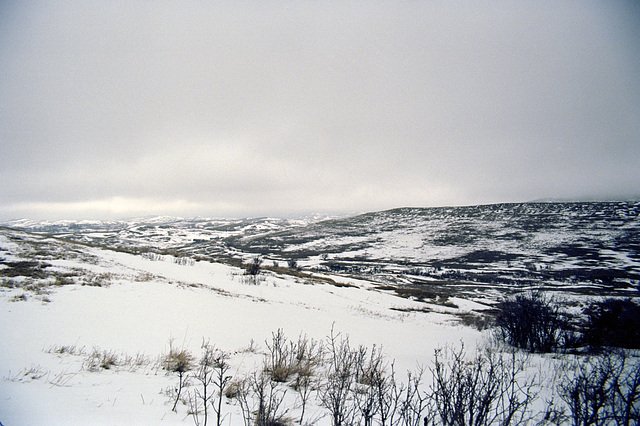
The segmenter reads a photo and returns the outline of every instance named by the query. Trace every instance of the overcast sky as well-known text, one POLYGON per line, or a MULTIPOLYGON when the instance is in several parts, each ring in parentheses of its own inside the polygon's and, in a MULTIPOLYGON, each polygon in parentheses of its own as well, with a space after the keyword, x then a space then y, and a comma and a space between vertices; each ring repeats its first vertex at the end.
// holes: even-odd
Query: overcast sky
POLYGON ((27 1, 0 3, 0 219, 110 218, 160 214, 186 216, 226 216, 291 215, 313 212, 361 212, 405 206, 461 205, 546 199, 640 199, 640 16, 638 2, 608 1, 289 1, 27 1))

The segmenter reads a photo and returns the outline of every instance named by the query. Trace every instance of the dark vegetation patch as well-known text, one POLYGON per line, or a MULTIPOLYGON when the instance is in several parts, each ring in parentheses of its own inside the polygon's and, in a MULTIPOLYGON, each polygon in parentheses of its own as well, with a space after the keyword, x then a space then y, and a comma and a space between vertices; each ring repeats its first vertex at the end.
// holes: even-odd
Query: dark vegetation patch
POLYGON ((563 255, 573 258, 584 260, 589 260, 598 261, 603 260, 600 251, 604 246, 592 242, 588 248, 580 244, 566 244, 557 246, 553 246, 545 249, 542 251, 546 254, 554 256, 563 255))
POLYGON ((494 326, 495 316, 498 311, 496 310, 487 310, 480 312, 462 312, 455 314, 461 324, 465 325, 465 326, 474 328, 480 331, 488 329, 494 326))
POLYGON ((527 216, 523 217, 518 220, 517 225, 521 230, 530 233, 534 233, 550 229, 557 227, 558 223, 558 218, 554 215, 547 215, 541 214, 539 215, 535 215, 527 216))
POLYGON ((339 274, 356 275, 373 275, 381 273, 386 265, 377 260, 361 258, 352 258, 346 259, 347 258, 336 261, 328 261, 322 262, 320 266, 316 268, 318 271, 335 273, 339 274))
POLYGON ((597 352, 608 351, 612 348, 640 349, 640 305, 631 299, 611 298, 589 303, 579 314, 572 313, 554 297, 536 291, 516 293, 497 305, 494 317, 497 336, 512 346, 532 352, 559 352, 578 351, 597 352))
POLYGON ((494 239, 504 241, 523 241, 527 239, 528 239, 528 235, 522 232, 518 231, 509 231, 511 232, 507 232, 500 234, 495 234, 493 237, 494 239))
POLYGON ((481 264, 516 261, 522 257, 520 254, 512 253, 507 253, 502 251, 488 250, 477 250, 447 261, 450 264, 457 264, 458 266, 472 264, 481 264))
POLYGON ((619 269, 601 268, 596 267, 592 268, 572 268, 560 270, 541 270, 539 274, 542 280, 554 280, 564 282, 584 282, 602 284, 613 288, 611 289, 628 287, 628 283, 624 280, 640 280, 640 274, 631 268, 619 269))
POLYGON ((584 328, 584 335, 583 340, 586 345, 593 347, 619 347, 631 349, 640 349, 640 306, 630 299, 607 299, 599 303, 595 303, 589 306, 585 311, 587 318, 584 328))
POLYGON ((550 352, 561 348, 566 340, 566 332, 568 328, 568 322, 565 316, 561 313, 558 303, 551 298, 538 292, 532 292, 518 294, 511 298, 502 302, 497 306, 498 312, 495 319, 499 337, 512 346, 534 352, 550 352))
POLYGON ((456 308, 458 307, 447 299, 457 293, 454 288, 445 286, 412 286, 384 285, 373 287, 377 290, 386 291, 390 291, 399 297, 427 303, 437 304, 449 307, 456 308))
POLYGON ((0 264, 7 266, 0 269, 0 276, 5 277, 29 277, 37 279, 42 279, 47 277, 51 274, 45 269, 51 266, 50 264, 36 261, 12 261, 0 260, 0 264))
POLYGON ((478 236, 474 234, 462 232, 455 232, 449 231, 440 234, 436 237, 431 240, 431 244, 432 243, 437 246, 465 245, 470 245, 477 241, 478 236))
POLYGON ((383 290, 392 291, 398 296, 403 298, 415 300, 423 302, 429 301, 438 298, 438 293, 430 289, 417 287, 399 286, 380 286, 375 289, 383 290))
POLYGON ((11 300, 13 302, 27 301, 28 299, 28 295, 27 297, 26 293, 23 293, 19 295, 15 295, 11 300))
POLYGON ((432 312, 432 310, 426 307, 417 308, 401 307, 391 307, 390 310, 401 312, 413 313, 417 312, 421 313, 425 313, 432 312))

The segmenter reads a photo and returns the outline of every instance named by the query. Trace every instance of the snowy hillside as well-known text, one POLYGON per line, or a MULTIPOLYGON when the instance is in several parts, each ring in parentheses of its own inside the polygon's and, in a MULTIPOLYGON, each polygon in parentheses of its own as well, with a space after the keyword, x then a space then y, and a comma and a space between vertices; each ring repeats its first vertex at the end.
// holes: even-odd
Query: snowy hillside
POLYGON ((457 285, 462 281, 480 287, 493 286, 514 287, 541 285, 549 287, 593 289, 598 293, 628 289, 634 294, 640 279, 640 203, 536 203, 423 209, 417 208, 399 209, 316 223, 302 229, 294 228, 259 236, 248 235, 237 239, 234 246, 244 250, 295 258, 315 259, 320 268, 366 274, 394 283, 457 285))
POLYGON ((307 218, 296 220, 266 218, 244 219, 183 219, 167 217, 114 222, 38 222, 16 221, 6 225, 32 231, 43 232, 78 241, 115 247, 167 250, 174 254, 240 261, 259 255, 268 263, 285 264, 292 259, 304 269, 346 274, 387 285, 424 289, 443 295, 456 294, 483 298, 488 288, 505 292, 523 288, 538 287, 565 292, 635 296, 640 280, 640 202, 589 202, 585 203, 530 203, 438 208, 406 208, 333 219, 307 218))
MULTIPOLYGON (((393 366, 397 383, 410 383, 406 372, 424 371, 423 392, 429 389, 436 348, 465 346, 472 349, 494 342, 490 331, 483 328, 502 299, 521 289, 542 289, 553 295, 565 313, 579 314, 592 301, 610 297, 637 299, 640 282, 640 203, 541 203, 423 209, 407 208, 334 219, 184 219, 167 217, 121 221, 41 222, 13 221, 0 229, 0 422, 5 426, 29 424, 203 424, 202 412, 194 415, 197 376, 190 370, 183 394, 176 370, 166 366, 169 355, 183 349, 197 359, 205 348, 216 348, 227 357, 230 390, 252 383, 254 397, 263 373, 274 374, 273 351, 277 336, 286 335, 286 348, 328 347, 334 335, 356 348, 365 348, 369 356, 382 349, 387 370, 393 366), (255 275, 248 274, 248 263, 257 259, 260 267, 255 275)), ((279 401, 279 419, 286 424, 333 424, 326 402, 328 367, 313 364, 313 386, 306 388, 293 379, 268 381, 273 399, 279 401)), ((539 418, 557 401, 556 383, 561 357, 537 354, 521 365, 526 370, 520 380, 539 379, 540 396, 529 410, 539 418)), ((224 425, 247 425, 261 410, 242 404, 242 398, 229 394, 220 400, 224 425)), ((355 405, 360 393, 350 397, 355 405)))
MULTIPOLYGON (((17 424, 190 424, 186 406, 179 407, 177 414, 171 411, 170 399, 162 391, 175 385, 175 378, 158 367, 157 358, 168 351, 170 339, 198 355, 203 338, 233 355, 231 360, 237 375, 260 364, 263 356, 244 350, 254 344, 259 352, 265 350, 264 341, 280 328, 292 339, 303 333, 315 339, 325 339, 333 327, 351 339, 354 344, 381 345, 389 356, 396 360, 397 371, 403 372, 432 357, 435 347, 464 340, 472 344, 481 337, 478 331, 458 324, 455 316, 445 314, 487 308, 472 302, 451 298, 449 306, 428 305, 375 290, 370 283, 336 276, 305 279, 265 272, 257 284, 246 281, 241 269, 217 263, 183 260, 169 256, 142 256, 91 247, 6 229, 0 231, 0 252, 2 283, 0 295, 0 339, 3 343, 0 353, 0 421, 6 426, 17 424), (114 354, 119 360, 112 369, 92 369, 87 361, 94 352, 114 354)), ((227 424, 242 424, 239 408, 229 402, 227 424)), ((322 411, 317 405, 308 417, 322 417, 322 411)))

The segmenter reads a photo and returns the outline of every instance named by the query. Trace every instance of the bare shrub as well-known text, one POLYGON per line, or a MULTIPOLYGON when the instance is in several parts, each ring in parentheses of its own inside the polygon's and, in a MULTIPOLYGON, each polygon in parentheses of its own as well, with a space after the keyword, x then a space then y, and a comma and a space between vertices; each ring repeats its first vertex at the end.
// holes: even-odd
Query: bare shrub
MULTIPOLYGON (((270 340, 265 341, 267 347, 261 368, 233 381, 229 373, 228 355, 203 342, 203 356, 188 377, 186 398, 175 392, 174 410, 178 399, 185 400, 196 426, 205 425, 210 421, 211 411, 215 412, 218 426, 223 418, 222 401, 225 397, 236 402, 242 412, 245 426, 290 424, 293 420, 286 417, 291 409, 296 409, 296 423, 304 424, 309 401, 314 401, 324 408, 318 419, 327 416, 333 426, 351 425, 412 426, 443 425, 470 426, 532 424, 559 424, 567 420, 562 410, 552 405, 553 400, 560 401, 559 394, 555 393, 545 412, 533 412, 531 406, 538 396, 542 371, 532 372, 526 354, 515 351, 500 352, 496 347, 484 348, 468 355, 463 345, 460 349, 448 348, 436 350, 434 364, 429 370, 432 374, 431 385, 423 383, 425 368, 407 372, 407 381, 397 381, 393 362, 388 360, 379 347, 351 347, 348 336, 337 333, 333 326, 327 339, 317 342, 302 334, 295 341, 288 340, 281 329, 273 332, 270 340), (294 406, 287 406, 285 396, 292 390, 296 392, 294 406)), ((629 363, 625 369, 629 374, 623 377, 626 384, 616 391, 617 412, 629 412, 618 424, 633 424, 623 419, 637 419, 638 391, 640 384, 640 372, 629 363)), ((175 366, 170 371, 179 372, 175 366)))
POLYGON ((226 352, 220 351, 216 351, 213 358, 214 378, 214 383, 217 393, 217 398, 213 406, 216 417, 216 425, 220 426, 222 419, 222 400, 229 382, 232 378, 232 376, 227 374, 230 368, 228 361, 229 356, 226 352))
POLYGON ((554 300, 544 296, 539 292, 521 293, 499 304, 499 310, 495 320, 498 337, 515 347, 533 352, 549 352, 559 347, 564 336, 567 324, 560 312, 558 307, 554 300))
POLYGON ((295 270, 298 270, 299 268, 297 260, 293 258, 287 260, 287 264, 288 268, 295 270))
POLYGON ((592 425, 635 425, 640 424, 640 363, 638 359, 629 357, 625 352, 620 351, 601 356, 589 357, 565 362, 563 366, 564 375, 559 388, 559 395, 569 408, 570 414, 569 419, 573 425, 587 426, 592 425))
POLYGON ((254 354, 259 352, 259 348, 254 339, 252 338, 251 337, 249 344, 244 348, 240 350, 241 352, 248 353, 254 353, 254 354))
POLYGON ((469 360, 462 345, 460 350, 449 348, 436 350, 434 365, 432 369, 433 381, 431 390, 432 410, 426 422, 436 425, 468 425, 473 426, 523 424, 530 419, 529 405, 538 397, 534 389, 537 377, 525 375, 526 359, 518 356, 516 352, 504 355, 491 348, 478 352, 469 360))
POLYGON ((173 347, 173 340, 169 340, 169 353, 165 355, 162 361, 165 370, 178 374, 179 378, 179 382, 178 386, 175 390, 175 399, 172 407, 172 411, 176 412, 176 407, 177 403, 180 399, 181 393, 184 386, 184 377, 186 373, 194 367, 194 357, 189 351, 183 348, 179 349, 173 347))
POLYGON ((391 363, 389 374, 381 375, 374 381, 373 386, 375 387, 379 419, 382 426, 389 424, 395 424, 394 418, 399 407, 402 391, 402 389, 396 381, 394 364, 391 363))
POLYGON ((303 423, 306 407, 312 392, 313 388, 317 386, 317 380, 314 378, 315 370, 323 361, 323 347, 322 343, 309 338, 301 333, 295 346, 295 367, 296 377, 292 387, 297 392, 301 402, 301 413, 299 421, 301 425, 303 423))
POLYGON ((235 380, 230 383, 227 389, 229 390, 233 389, 233 392, 228 392, 238 403, 241 409, 244 423, 245 426, 250 426, 252 422, 252 405, 250 395, 249 377, 246 377, 241 379, 235 380))
POLYGON ((278 383, 273 381, 264 370, 255 372, 241 379, 232 381, 229 385, 227 389, 232 390, 227 394, 237 401, 241 409, 245 426, 255 425, 268 426, 272 426, 284 424, 284 417, 286 413, 282 405, 286 392, 286 390, 280 388, 278 383))
POLYGON ((424 371, 421 367, 414 373, 410 372, 406 373, 408 378, 406 384, 400 384, 395 390, 391 395, 394 401, 392 406, 394 409, 389 415, 390 424, 395 424, 394 419, 396 412, 399 418, 399 424, 406 426, 421 426, 426 419, 425 415, 428 414, 428 400, 429 396, 422 388, 422 379, 424 371))
POLYGON ((385 374, 384 358, 381 351, 374 345, 370 353, 364 346, 360 346, 355 352, 355 374, 356 374, 353 391, 354 399, 362 425, 368 426, 372 424, 373 418, 379 411, 379 406, 378 393, 380 389, 379 385, 385 374))
MULTIPOLYGON (((277 332, 272 333, 271 341, 264 341, 267 348, 264 363, 264 371, 273 382, 280 383, 288 382, 293 378, 291 386, 299 395, 301 406, 300 423, 303 421, 307 404, 316 381, 314 379, 315 368, 322 362, 323 349, 321 343, 309 338, 303 334, 299 336, 297 341, 291 341, 286 338, 282 329, 278 329, 277 332)), ((260 388, 253 385, 254 390, 260 388)))
POLYGON ((256 276, 260 273, 263 260, 260 256, 257 256, 252 259, 252 261, 245 267, 245 271, 247 275, 256 276))
POLYGON ((461 323, 466 326, 474 328, 480 331, 490 328, 493 324, 494 319, 491 315, 484 313, 461 312, 457 315, 461 323))
POLYGON ((197 384, 194 390, 189 392, 189 397, 190 413, 193 417, 196 426, 207 425, 209 414, 209 405, 210 403, 216 415, 216 424, 219 426, 222 419, 221 411, 222 399, 224 394, 224 390, 231 377, 227 373, 230 367, 227 361, 229 357, 227 353, 217 349, 208 342, 203 341, 202 347, 203 353, 196 370, 192 377, 197 384), (218 398, 214 400, 215 392, 218 394, 218 398), (200 417, 202 413, 202 421, 200 417))
POLYGON ((421 385, 423 370, 419 368, 417 373, 408 372, 408 383, 402 384, 397 383, 393 363, 389 364, 381 349, 375 345, 370 349, 363 346, 351 349, 348 338, 335 332, 333 328, 328 339, 325 363, 324 381, 320 389, 320 402, 330 412, 333 425, 372 425, 376 422, 383 426, 392 425, 418 426, 423 424, 424 414, 427 409, 427 396, 421 385))
POLYGON ((300 399, 300 404, 301 412, 299 420, 299 424, 303 424, 307 404, 309 400, 313 390, 317 383, 312 374, 310 374, 310 370, 306 370, 298 373, 298 374, 292 387, 297 393, 300 399))
POLYGON ((302 369, 304 369, 304 365, 306 365, 310 368, 322 361, 323 349, 322 341, 317 341, 312 338, 308 338, 305 334, 300 334, 297 341, 295 357, 297 363, 303 365, 302 369))
POLYGON ((320 397, 322 405, 330 412, 333 426, 339 426, 351 423, 356 409, 352 401, 352 389, 354 382, 356 367, 356 354, 351 350, 348 338, 336 332, 332 326, 331 334, 328 338, 327 348, 328 352, 328 363, 326 375, 326 381, 321 391, 320 397))
POLYGON ((270 379, 270 377, 262 373, 254 373, 249 380, 249 384, 254 397, 255 402, 257 406, 255 412, 255 425, 260 426, 274 426, 284 424, 283 419, 285 414, 283 411, 282 404, 286 391, 279 388, 277 383, 270 379))
POLYGON ((269 373, 272 380, 278 382, 286 382, 295 371, 296 367, 296 360, 295 356, 297 349, 294 343, 287 340, 282 329, 278 329, 272 336, 271 342, 265 341, 267 348, 267 355, 265 365, 265 370, 269 373))
POLYGON ((313 374, 314 367, 320 362, 322 355, 322 345, 313 339, 309 339, 306 335, 301 334, 296 342, 287 339, 282 329, 278 329, 277 332, 273 332, 271 341, 264 341, 267 348, 265 363, 265 371, 268 372, 272 380, 278 382, 283 383, 289 381, 295 374, 309 376, 313 374))

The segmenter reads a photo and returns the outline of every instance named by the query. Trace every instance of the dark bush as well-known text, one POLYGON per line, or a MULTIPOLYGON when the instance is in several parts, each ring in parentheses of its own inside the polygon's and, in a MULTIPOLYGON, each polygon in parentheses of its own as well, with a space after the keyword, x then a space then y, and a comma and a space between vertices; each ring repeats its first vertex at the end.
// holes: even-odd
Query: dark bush
POLYGON ((490 347, 478 352, 473 357, 468 358, 463 347, 459 350, 448 348, 436 350, 434 365, 432 369, 433 381, 431 389, 431 412, 423 424, 427 425, 462 426, 517 425, 532 422, 535 415, 528 409, 538 395, 538 378, 534 375, 527 376, 526 371, 528 363, 527 356, 517 352, 501 353, 490 347))
POLYGON ((556 303, 550 298, 544 296, 538 292, 521 293, 499 304, 496 319, 496 324, 498 336, 512 346, 534 352, 550 352, 560 347, 565 336, 568 325, 566 320, 560 312, 556 303))
POLYGON ((637 358, 630 357, 624 352, 615 352, 600 356, 566 361, 562 369, 564 373, 558 389, 560 397, 567 405, 569 409, 569 419, 571 424, 584 426, 597 425, 620 425, 627 426, 640 424, 640 365, 637 358))
POLYGON ((246 268, 246 273, 249 275, 256 276, 260 273, 261 267, 263 260, 258 256, 257 256, 252 259, 251 263, 248 264, 246 268))
POLYGON ((634 349, 640 349, 640 306, 629 299, 607 299, 601 302, 592 304, 585 312, 587 319, 584 334, 584 341, 585 345, 593 347, 607 346, 634 349))

